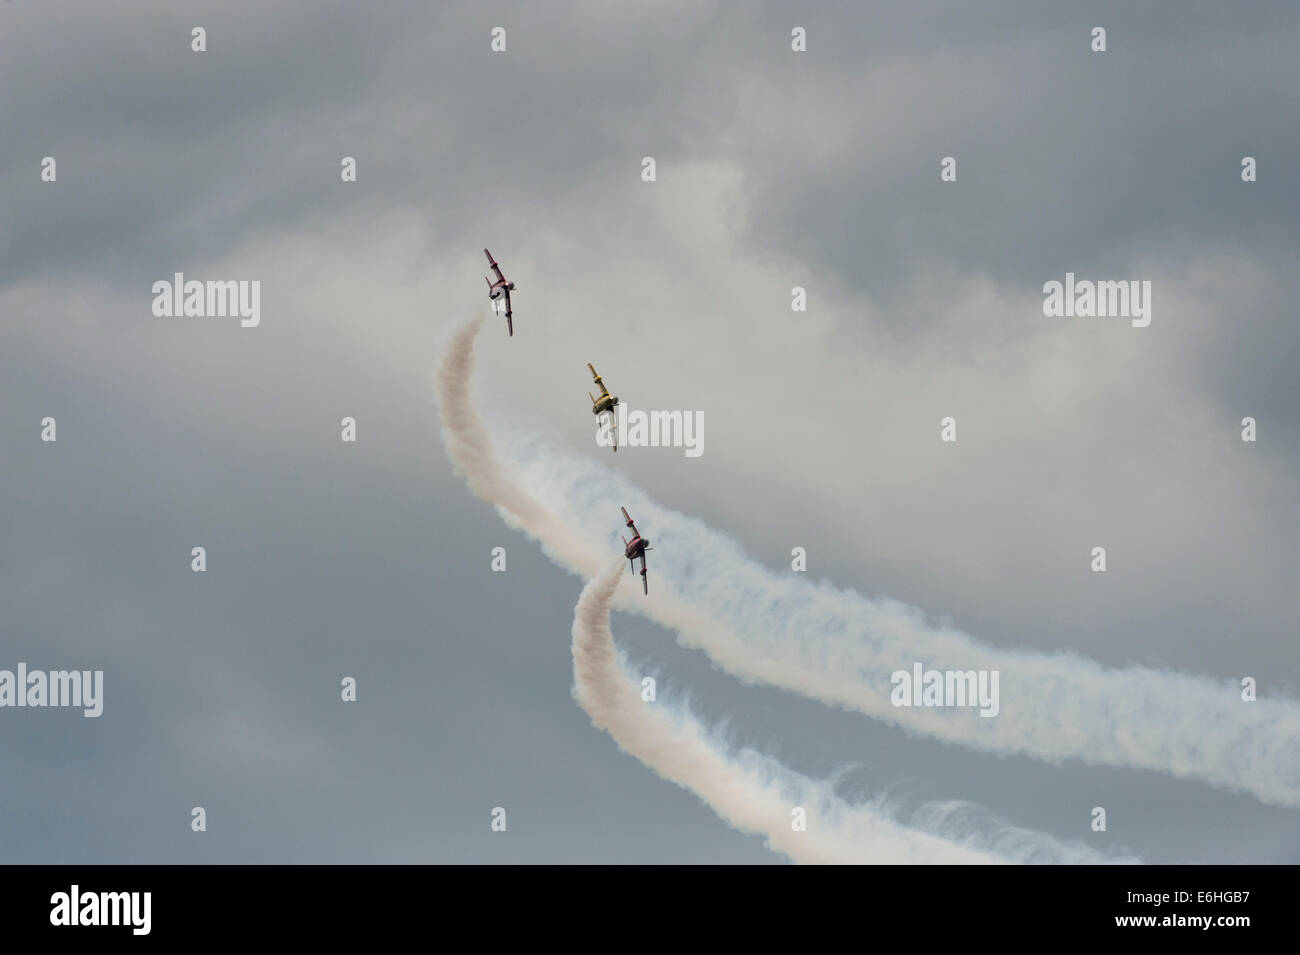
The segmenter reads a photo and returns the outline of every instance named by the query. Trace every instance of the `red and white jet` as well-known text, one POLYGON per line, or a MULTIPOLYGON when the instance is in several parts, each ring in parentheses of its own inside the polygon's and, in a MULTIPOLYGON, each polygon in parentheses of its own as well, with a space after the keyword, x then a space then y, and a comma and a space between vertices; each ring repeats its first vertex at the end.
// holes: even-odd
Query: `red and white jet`
POLYGON ((510 292, 515 289, 515 284, 506 280, 499 265, 493 258, 489 250, 485 248, 484 251, 497 280, 494 283, 490 277, 485 277, 489 290, 489 298, 494 301, 504 295, 506 309, 505 313, 507 321, 509 336, 513 336, 511 300, 510 292))
POLYGON ((621 507, 622 514, 626 522, 627 527, 631 528, 633 535, 631 542, 623 538, 625 546, 625 555, 629 560, 635 573, 635 559, 639 557, 641 561, 640 575, 642 576, 644 593, 648 595, 648 585, 645 552, 651 548, 648 539, 643 538, 637 529, 625 508, 621 507))

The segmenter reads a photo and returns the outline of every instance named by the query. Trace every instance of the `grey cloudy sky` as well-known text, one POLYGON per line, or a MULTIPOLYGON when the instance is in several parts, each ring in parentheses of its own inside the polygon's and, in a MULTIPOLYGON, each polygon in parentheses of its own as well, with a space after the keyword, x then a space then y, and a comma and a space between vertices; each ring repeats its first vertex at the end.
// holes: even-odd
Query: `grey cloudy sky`
MULTIPOLYGON (((994 646, 1073 651, 1112 666, 1136 662, 1223 679, 1258 677, 1261 695, 1298 697, 1300 418, 1296 408, 1300 12, 1290 3, 986 4, 500 3, 0 4, 0 665, 105 670, 105 713, 0 709, 0 860, 20 862, 456 861, 769 862, 781 859, 618 750, 573 703, 569 632, 580 586, 464 489, 439 441, 431 371, 449 327, 482 307, 485 244, 517 284, 514 339, 492 326, 481 339, 478 387, 486 406, 594 455, 586 361, 636 407, 704 409, 706 454, 634 448, 612 460, 659 500, 734 536, 756 560, 778 569, 803 545, 812 577, 913 604, 994 646), (1065 275, 1153 282, 1152 324, 1043 317, 1041 285, 1065 275), (262 281, 262 323, 154 317, 151 287, 174 274, 262 281), (937 441, 942 416, 958 417, 957 446, 937 441), (1107 546, 1108 573, 1089 572, 1089 550, 1107 546), (508 808, 508 833, 488 831, 492 806, 508 808), (958 182, 939 182, 940 157, 957 157, 958 182), (208 573, 189 572, 192 546, 208 548, 208 573), (1089 52, 1089 30, 1107 27, 1109 52, 1089 52), (357 157, 358 182, 340 182, 340 157, 357 157), (343 415, 358 419, 358 443, 338 440, 343 415), (489 550, 507 547, 509 572, 490 572, 489 550), (1240 442, 1243 416, 1259 419, 1259 442, 1240 442), (808 288, 808 312, 790 312, 791 287, 808 288), (358 702, 338 700, 343 675, 358 679, 358 702), (790 52, 791 27, 807 28, 808 52, 790 52), (42 417, 58 419, 58 442, 39 441, 42 417), (1258 158, 1259 182, 1240 181, 1245 155, 1258 158), (207 808, 208 832, 189 831, 194 805, 207 808), (58 160, 57 183, 39 181, 43 156, 58 160), (507 52, 489 50, 492 27, 507 28, 507 52), (656 157, 657 182, 641 182, 641 157, 656 157), (190 51, 190 28, 202 25, 209 50, 190 51)), ((973 800, 1012 823, 1158 862, 1300 862, 1298 813, 1161 774, 975 753, 728 676, 642 619, 614 616, 618 641, 739 738, 814 776, 845 769, 855 792, 973 800), (1107 806, 1110 831, 1090 834, 1088 811, 1107 806)))

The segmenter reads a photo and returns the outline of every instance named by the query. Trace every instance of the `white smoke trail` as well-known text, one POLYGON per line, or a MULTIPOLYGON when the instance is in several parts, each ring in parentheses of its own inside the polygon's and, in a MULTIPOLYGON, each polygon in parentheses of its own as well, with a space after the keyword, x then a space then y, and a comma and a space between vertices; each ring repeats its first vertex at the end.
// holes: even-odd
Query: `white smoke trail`
POLYGON ((922 808, 916 817, 932 820, 940 828, 961 828, 969 834, 961 841, 901 825, 876 803, 852 807, 838 798, 829 784, 804 777, 753 751, 730 752, 690 714, 663 701, 643 702, 639 684, 622 665, 610 628, 610 606, 624 569, 621 557, 585 586, 576 606, 572 632, 576 699, 597 728, 607 731, 623 749, 663 777, 697 794, 725 821, 740 831, 764 836, 768 847, 802 863, 992 864, 1018 861, 1097 862, 1106 860, 1084 846, 1060 844, 1043 835, 1017 829, 997 828, 987 835, 976 835, 968 820, 959 820, 958 804, 934 804, 922 808), (806 811, 806 829, 797 832, 792 824, 796 806, 806 811))
POLYGON ((551 558, 584 578, 597 574, 607 552, 586 542, 616 542, 617 507, 624 503, 656 545, 651 598, 625 592, 618 604, 675 631, 683 645, 703 650, 718 665, 740 679, 784 688, 949 742, 998 753, 1021 753, 1054 762, 1072 757, 1088 763, 1158 770, 1253 794, 1262 801, 1300 807, 1300 704, 1283 698, 1245 703, 1233 683, 1136 666, 1112 670, 1072 653, 1050 655, 984 646, 960 631, 931 624, 919 610, 896 601, 869 598, 791 574, 780 575, 750 560, 736 543, 694 519, 659 505, 624 477, 587 457, 562 453, 526 433, 510 436, 511 465, 503 465, 470 400, 469 387, 478 319, 456 330, 441 363, 437 384, 444 437, 453 460, 475 494, 496 505, 504 520, 539 541, 551 558), (1001 710, 995 718, 981 718, 972 708, 894 707, 890 675, 915 663, 938 670, 999 670, 1001 710))

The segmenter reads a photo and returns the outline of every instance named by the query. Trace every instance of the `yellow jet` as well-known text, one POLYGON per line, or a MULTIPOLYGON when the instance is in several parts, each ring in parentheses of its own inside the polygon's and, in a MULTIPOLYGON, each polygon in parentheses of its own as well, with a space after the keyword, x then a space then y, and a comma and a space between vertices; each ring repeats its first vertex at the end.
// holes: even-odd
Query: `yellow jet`
POLYGON ((589 393, 593 406, 593 413, 599 421, 599 416, 605 413, 610 414, 614 439, 613 450, 617 452, 617 420, 613 409, 619 404, 619 398, 610 394, 604 385, 601 376, 597 373, 592 364, 588 362, 588 367, 591 372, 594 381, 599 387, 602 394, 598 399, 589 393))

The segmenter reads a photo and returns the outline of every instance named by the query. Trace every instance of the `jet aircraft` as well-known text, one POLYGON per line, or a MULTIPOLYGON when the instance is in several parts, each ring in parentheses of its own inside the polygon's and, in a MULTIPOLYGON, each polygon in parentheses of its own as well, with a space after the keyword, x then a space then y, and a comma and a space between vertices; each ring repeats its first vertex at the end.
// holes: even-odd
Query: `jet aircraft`
POLYGON ((628 527, 632 529, 633 537, 631 541, 623 538, 625 546, 625 556, 629 559, 634 573, 636 572, 635 561, 639 556, 641 562, 641 573, 644 593, 648 595, 648 585, 645 552, 651 548, 648 539, 643 538, 636 528, 625 507, 621 507, 622 514, 628 527))
POLYGON ((593 405, 592 410, 598 421, 602 414, 609 414, 611 429, 613 433, 613 449, 616 454, 618 437, 617 430, 617 420, 614 409, 619 403, 619 397, 610 394, 604 385, 601 377, 597 373, 592 364, 588 363, 594 381, 599 387, 602 393, 599 399, 588 393, 593 405))
POLYGON ((506 280, 499 265, 493 258, 489 250, 485 248, 484 252, 495 275, 496 281, 492 281, 491 277, 485 277, 489 290, 489 297, 493 302, 504 295, 506 309, 505 314, 507 322, 509 336, 513 336, 512 311, 510 293, 516 287, 514 283, 506 280))

